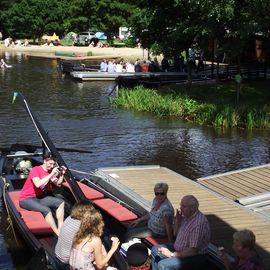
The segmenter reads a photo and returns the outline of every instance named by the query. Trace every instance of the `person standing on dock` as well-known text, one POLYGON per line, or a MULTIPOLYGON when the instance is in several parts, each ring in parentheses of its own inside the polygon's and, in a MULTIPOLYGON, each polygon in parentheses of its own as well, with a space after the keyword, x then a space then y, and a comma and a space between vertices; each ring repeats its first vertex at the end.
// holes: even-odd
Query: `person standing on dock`
POLYGON ((152 257, 152 270, 170 270, 180 269, 198 270, 202 269, 207 260, 207 255, 208 245, 210 241, 210 229, 209 224, 206 218, 199 210, 199 204, 197 199, 192 195, 187 195, 182 198, 180 205, 180 210, 177 210, 175 218, 175 222, 177 234, 174 245, 157 245, 153 247, 151 251, 152 257))
POLYGON ((55 234, 58 236, 62 225, 64 220, 64 201, 52 195, 52 183, 57 186, 61 186, 66 170, 67 169, 63 166, 60 168, 55 166, 56 160, 56 156, 49 152, 44 155, 43 165, 33 167, 29 174, 20 193, 19 206, 27 210, 32 211, 41 212, 44 217, 46 221, 51 227, 55 234), (57 226, 52 213, 52 209, 56 210, 57 226))
POLYGON ((153 201, 151 211, 145 215, 137 219, 131 223, 129 228, 126 234, 125 240, 128 241, 135 237, 140 238, 144 238, 148 236, 152 236, 157 237, 164 238, 168 237, 169 242, 172 243, 173 241, 173 232, 172 223, 174 214, 174 210, 172 204, 167 198, 168 186, 166 183, 157 183, 154 188, 155 197, 153 201))

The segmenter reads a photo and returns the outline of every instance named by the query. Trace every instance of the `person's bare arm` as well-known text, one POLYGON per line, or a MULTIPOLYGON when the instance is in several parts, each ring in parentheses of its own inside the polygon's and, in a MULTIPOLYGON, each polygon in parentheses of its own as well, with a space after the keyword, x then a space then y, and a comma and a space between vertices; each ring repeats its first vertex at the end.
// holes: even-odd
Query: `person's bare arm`
POLYGON ((93 242, 94 253, 95 257, 95 262, 98 269, 101 269, 105 267, 109 261, 113 254, 117 249, 120 243, 118 238, 114 237, 112 239, 112 245, 110 250, 105 255, 104 252, 102 242, 100 238, 96 238, 93 242))
POLYGON ((172 220, 172 216, 163 216, 163 221, 165 225, 166 230, 168 239, 169 241, 169 243, 173 243, 173 231, 172 220))
POLYGON ((50 179, 53 175, 57 176, 58 174, 58 169, 56 168, 54 168, 50 174, 40 179, 39 177, 33 177, 32 182, 33 180, 34 185, 38 188, 43 187, 41 186, 47 185, 47 184, 50 180, 50 179))
POLYGON ((149 219, 150 218, 150 214, 148 213, 143 216, 135 220, 130 223, 130 227, 134 227, 138 225, 140 223, 144 221, 149 219))

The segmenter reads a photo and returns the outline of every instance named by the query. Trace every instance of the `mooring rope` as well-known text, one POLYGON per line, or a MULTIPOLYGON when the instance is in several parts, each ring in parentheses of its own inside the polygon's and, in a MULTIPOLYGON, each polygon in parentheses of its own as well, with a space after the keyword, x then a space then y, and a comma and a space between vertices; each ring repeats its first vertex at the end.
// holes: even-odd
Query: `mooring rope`
POLYGON ((13 235, 15 239, 17 245, 19 246, 19 245, 15 231, 13 224, 13 223, 10 213, 7 203, 6 194, 6 192, 9 186, 9 183, 7 183, 4 177, 1 177, 1 178, 4 183, 3 193, 2 196, 3 194, 3 199, 7 214, 7 221, 9 224, 7 228, 5 229, 8 230, 9 230, 10 227, 12 230, 13 235))

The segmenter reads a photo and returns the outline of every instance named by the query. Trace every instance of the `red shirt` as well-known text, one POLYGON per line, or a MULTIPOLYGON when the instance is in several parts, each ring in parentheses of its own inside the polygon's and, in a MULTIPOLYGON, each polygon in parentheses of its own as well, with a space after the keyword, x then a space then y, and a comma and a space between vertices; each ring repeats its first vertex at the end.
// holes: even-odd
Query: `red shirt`
POLYGON ((34 185, 33 178, 38 177, 40 180, 50 174, 49 173, 43 169, 42 165, 34 167, 33 167, 29 174, 23 187, 20 193, 20 197, 19 199, 20 201, 25 199, 27 198, 31 198, 41 196, 44 192, 48 190, 52 190, 52 186, 50 181, 44 186, 38 188, 34 185))

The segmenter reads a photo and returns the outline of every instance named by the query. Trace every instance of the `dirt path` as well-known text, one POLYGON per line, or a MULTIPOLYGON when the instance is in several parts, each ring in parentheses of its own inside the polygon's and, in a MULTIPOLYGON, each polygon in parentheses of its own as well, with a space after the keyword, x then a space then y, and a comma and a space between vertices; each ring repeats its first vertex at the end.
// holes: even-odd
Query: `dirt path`
POLYGON ((89 59, 89 60, 93 59, 110 58, 121 58, 121 57, 130 61, 134 61, 139 58, 140 59, 146 59, 148 55, 147 50, 140 49, 136 48, 98 48, 82 47, 64 46, 45 46, 31 45, 27 47, 19 46, 15 46, 6 48, 2 43, 0 46, 0 52, 22 52, 29 55, 41 57, 54 58, 76 59, 80 60, 85 59, 89 59), (57 56, 56 53, 61 54, 77 54, 75 55, 81 54, 81 57, 71 57, 57 56), (87 56, 88 52, 92 52, 92 56, 87 56))

